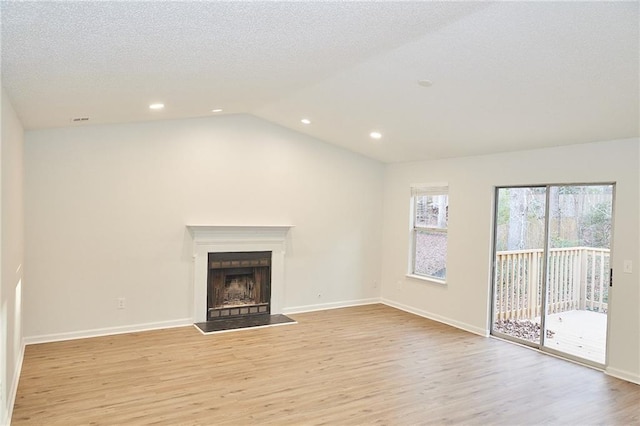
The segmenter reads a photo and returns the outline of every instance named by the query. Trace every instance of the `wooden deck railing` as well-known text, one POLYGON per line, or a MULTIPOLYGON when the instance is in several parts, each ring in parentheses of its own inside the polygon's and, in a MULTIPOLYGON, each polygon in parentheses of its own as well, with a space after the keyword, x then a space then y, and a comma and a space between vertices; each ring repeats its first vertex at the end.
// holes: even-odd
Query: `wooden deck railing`
MULTIPOLYGON (((566 248, 550 249, 548 268, 549 272, 547 310, 549 314, 573 310, 588 310, 598 312, 608 312, 609 249, 582 247, 566 248)), ((496 252, 496 320, 511 319, 532 319, 542 314, 540 284, 542 280, 543 249, 531 250, 505 251, 496 252)))

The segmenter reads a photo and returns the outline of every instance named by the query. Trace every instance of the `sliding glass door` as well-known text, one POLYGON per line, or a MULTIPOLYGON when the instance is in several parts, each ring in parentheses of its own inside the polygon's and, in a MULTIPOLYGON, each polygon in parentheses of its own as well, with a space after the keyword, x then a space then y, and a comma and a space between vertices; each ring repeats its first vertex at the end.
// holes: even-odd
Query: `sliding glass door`
POLYGON ((539 345, 540 341, 543 276, 542 272, 544 267, 543 256, 545 244, 546 200, 546 187, 523 187, 521 188, 498 188, 497 193, 495 234, 494 273, 494 307, 492 332, 529 345, 539 345))
POLYGON ((496 188, 492 334, 585 362, 601 365, 605 363, 613 200, 614 185, 525 186, 496 188))

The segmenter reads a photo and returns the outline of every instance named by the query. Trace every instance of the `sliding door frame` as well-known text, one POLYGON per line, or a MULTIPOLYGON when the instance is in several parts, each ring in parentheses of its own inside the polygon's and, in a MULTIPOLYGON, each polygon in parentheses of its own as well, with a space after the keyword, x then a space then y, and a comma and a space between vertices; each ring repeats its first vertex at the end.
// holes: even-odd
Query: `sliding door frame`
POLYGON ((521 185, 500 185, 494 186, 493 194, 494 198, 493 203, 492 225, 491 280, 490 284, 491 292, 490 324, 489 328, 490 336, 502 339, 534 349, 597 369, 604 370, 608 364, 609 356, 610 323, 609 319, 613 304, 613 262, 613 256, 615 220, 616 182, 590 182, 588 183, 556 183, 521 185), (550 200, 551 194, 550 187, 566 187, 568 186, 612 186, 612 193, 609 267, 611 276, 608 291, 607 323, 605 345, 605 362, 602 364, 545 346, 549 272, 548 263, 550 244, 550 200), (545 201, 544 238, 542 262, 541 299, 540 332, 540 339, 537 343, 514 337, 494 330, 497 292, 495 283, 496 277, 497 230, 499 190, 512 188, 545 188, 545 201))

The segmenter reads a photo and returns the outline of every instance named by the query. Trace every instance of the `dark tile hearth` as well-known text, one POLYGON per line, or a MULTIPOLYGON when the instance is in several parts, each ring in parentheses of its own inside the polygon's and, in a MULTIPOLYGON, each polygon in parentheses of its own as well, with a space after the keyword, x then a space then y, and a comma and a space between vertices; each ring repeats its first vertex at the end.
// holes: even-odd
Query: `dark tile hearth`
POLYGON ((193 324, 197 327, 204 333, 210 333, 240 329, 273 325, 277 325, 291 323, 296 323, 293 319, 281 314, 272 315, 268 314, 259 314, 233 318, 217 319, 193 324))

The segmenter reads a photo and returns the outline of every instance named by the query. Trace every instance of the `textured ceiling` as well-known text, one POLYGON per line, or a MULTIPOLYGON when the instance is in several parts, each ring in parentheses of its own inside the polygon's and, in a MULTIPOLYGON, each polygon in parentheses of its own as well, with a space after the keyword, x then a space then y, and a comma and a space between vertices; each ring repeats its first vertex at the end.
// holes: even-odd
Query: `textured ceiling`
POLYGON ((213 108, 223 108, 226 113, 248 113, 385 162, 453 157, 639 136, 639 2, 258 2, 1 2, 2 83, 26 129, 207 116, 213 108), (150 102, 165 102, 166 109, 155 112, 147 109, 150 102), (372 142, 367 133, 375 129, 383 133, 383 139, 372 142), (89 123, 73 124, 71 117, 90 116, 89 123), (434 81, 428 89, 417 85, 420 78, 434 81), (299 123, 302 116, 312 119, 310 126, 299 123))

